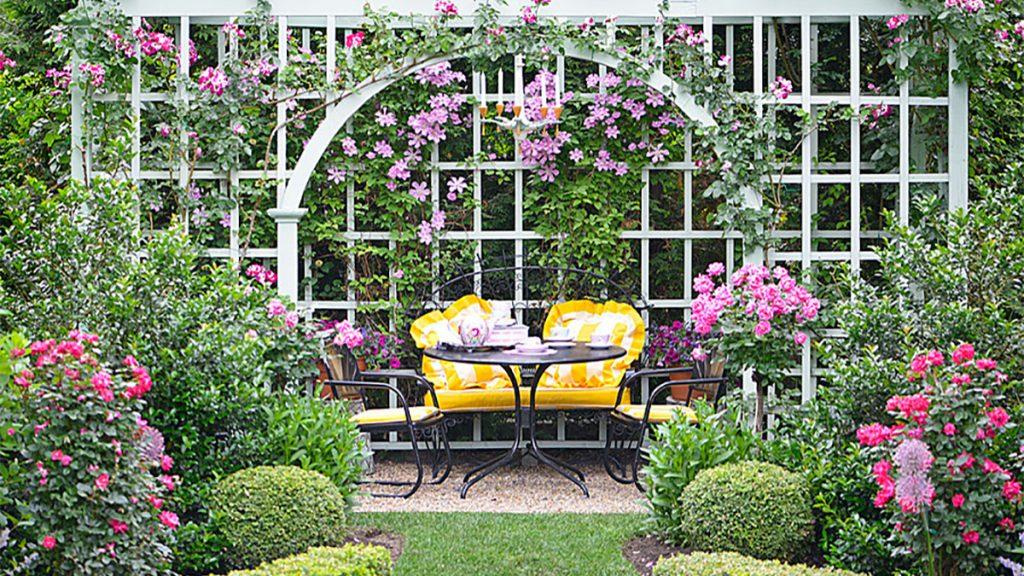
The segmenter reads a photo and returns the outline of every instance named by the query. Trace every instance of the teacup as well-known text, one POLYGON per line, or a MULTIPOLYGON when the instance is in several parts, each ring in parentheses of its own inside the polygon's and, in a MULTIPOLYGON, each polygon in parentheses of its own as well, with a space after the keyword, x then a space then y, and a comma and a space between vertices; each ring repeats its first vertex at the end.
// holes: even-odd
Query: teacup
POLYGON ((549 334, 549 339, 554 340, 567 340, 571 338, 571 335, 568 328, 564 326, 555 326, 550 329, 549 334))
POLYGON ((606 346, 610 345, 611 339, 611 335, 606 333, 595 333, 591 335, 590 344, 597 346, 606 346))

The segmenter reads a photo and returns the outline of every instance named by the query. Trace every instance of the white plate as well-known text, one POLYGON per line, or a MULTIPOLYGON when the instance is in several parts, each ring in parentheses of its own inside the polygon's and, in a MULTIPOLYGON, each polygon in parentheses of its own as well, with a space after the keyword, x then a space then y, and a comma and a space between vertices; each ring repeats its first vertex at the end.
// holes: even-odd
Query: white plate
POLYGON ((609 348, 613 345, 611 343, 599 344, 590 342, 586 344, 589 348, 600 350, 609 348))
POLYGON ((546 342, 550 348, 572 348, 576 346, 576 342, 572 341, 556 341, 550 340, 546 342))
POLYGON ((522 351, 516 350, 514 349, 509 351, 508 353, 516 355, 525 356, 544 356, 554 354, 558 351, 550 348, 547 348, 542 350, 522 351))

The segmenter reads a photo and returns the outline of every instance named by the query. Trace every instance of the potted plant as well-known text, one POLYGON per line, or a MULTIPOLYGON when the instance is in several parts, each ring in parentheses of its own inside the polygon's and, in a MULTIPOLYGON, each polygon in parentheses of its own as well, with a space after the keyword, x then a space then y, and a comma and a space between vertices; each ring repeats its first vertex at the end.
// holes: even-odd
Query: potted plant
POLYGON ((821 303, 782 267, 770 269, 760 264, 748 264, 737 270, 729 281, 725 280, 725 266, 715 262, 694 280, 694 289, 698 294, 692 305, 692 317, 696 334, 707 339, 698 356, 713 353, 729 359, 730 365, 739 370, 753 369, 756 387, 755 427, 763 430, 765 411, 765 397, 769 384, 781 384, 787 371, 794 363, 799 349, 807 342, 821 303))
MULTIPOLYGON (((388 368, 393 369, 400 367, 399 351, 404 342, 395 336, 366 327, 358 327, 348 320, 323 322, 320 334, 325 343, 324 363, 326 370, 325 376, 338 380, 355 380, 361 372, 388 368)), ((354 404, 361 404, 361 397, 358 390, 350 387, 343 387, 338 391, 342 397, 354 404)), ((332 390, 325 387, 321 394, 325 398, 334 398, 332 390)))
MULTIPOLYGON (((656 368, 676 368, 691 365, 691 351, 694 347, 695 341, 692 337, 692 329, 681 321, 676 320, 670 324, 655 326, 646 350, 649 365, 656 368)), ((685 401, 690 399, 690 386, 686 384, 678 384, 670 386, 671 395, 674 400, 685 401)), ((692 377, 692 370, 687 370, 674 373, 669 376, 671 380, 680 382, 688 380, 692 377)))
MULTIPOLYGON (((657 368, 675 368, 688 366, 692 369, 673 373, 668 377, 673 381, 684 382, 694 377, 705 378, 713 378, 720 377, 724 370, 725 359, 716 357, 713 350, 708 350, 701 345, 704 339, 694 331, 692 325, 677 320, 669 324, 656 326, 650 341, 647 346, 648 365, 657 368)), ((670 385, 671 397, 675 400, 686 403, 696 399, 707 399, 707 391, 699 388, 691 390, 691 386, 687 384, 670 385)))

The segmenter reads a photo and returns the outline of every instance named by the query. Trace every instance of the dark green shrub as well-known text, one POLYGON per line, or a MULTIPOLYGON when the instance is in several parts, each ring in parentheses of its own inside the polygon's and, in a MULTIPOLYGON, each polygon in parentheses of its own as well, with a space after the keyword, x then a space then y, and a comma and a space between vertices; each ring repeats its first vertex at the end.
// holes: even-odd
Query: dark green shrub
POLYGON ((345 502, 337 487, 322 474, 291 466, 262 466, 239 471, 221 480, 214 489, 211 510, 214 520, 229 545, 229 564, 239 567, 249 567, 289 555, 300 553, 314 546, 342 545, 345 537, 345 502))
POLYGON ((762 559, 792 560, 798 553, 806 550, 813 523, 808 483, 803 477, 771 464, 756 462, 739 462, 701 471, 683 491, 680 500, 680 534, 685 544, 698 550, 715 552, 724 551, 736 552, 762 559))
POLYGON ((648 499, 656 529, 677 540, 680 522, 678 501, 683 490, 701 470, 715 467, 722 464, 751 459, 757 444, 756 437, 741 421, 742 416, 736 413, 722 412, 717 414, 706 404, 699 402, 695 408, 699 422, 695 426, 679 411, 671 421, 654 428, 648 454, 648 463, 644 470, 645 495, 648 499))
POLYGON ((305 553, 280 559, 251 570, 233 571, 227 576, 388 576, 392 574, 390 553, 387 549, 377 546, 349 544, 339 548, 316 547, 305 553))
POLYGON ((653 572, 653 576, 859 576, 855 573, 831 568, 814 568, 803 565, 790 565, 775 561, 758 560, 733 553, 695 553, 690 555, 680 555, 663 559, 656 565, 653 572))

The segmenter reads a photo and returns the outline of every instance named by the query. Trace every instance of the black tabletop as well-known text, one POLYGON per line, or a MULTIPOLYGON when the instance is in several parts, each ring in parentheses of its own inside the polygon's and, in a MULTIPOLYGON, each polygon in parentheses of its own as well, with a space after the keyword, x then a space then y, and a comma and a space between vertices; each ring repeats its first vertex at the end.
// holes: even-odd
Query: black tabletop
POLYGON ((501 351, 456 351, 431 348, 424 350, 424 355, 430 358, 454 363, 518 366, 531 366, 541 364, 551 365, 560 364, 577 364, 606 361, 624 356, 627 352, 624 348, 617 346, 599 349, 590 347, 582 343, 577 343, 575 347, 552 349, 554 353, 540 354, 521 354, 511 350, 501 351))

